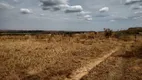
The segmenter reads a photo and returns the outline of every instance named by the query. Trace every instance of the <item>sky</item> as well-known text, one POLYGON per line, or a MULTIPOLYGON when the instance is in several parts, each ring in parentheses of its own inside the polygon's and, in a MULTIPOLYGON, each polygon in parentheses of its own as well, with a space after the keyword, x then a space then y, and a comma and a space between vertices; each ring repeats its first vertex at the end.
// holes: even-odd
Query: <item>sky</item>
POLYGON ((0 0, 0 29, 17 30, 56 30, 75 31, 100 31, 104 29, 105 28, 109 28, 115 30, 128 29, 126 28, 133 27, 138 27, 142 26, 142 0, 0 0))

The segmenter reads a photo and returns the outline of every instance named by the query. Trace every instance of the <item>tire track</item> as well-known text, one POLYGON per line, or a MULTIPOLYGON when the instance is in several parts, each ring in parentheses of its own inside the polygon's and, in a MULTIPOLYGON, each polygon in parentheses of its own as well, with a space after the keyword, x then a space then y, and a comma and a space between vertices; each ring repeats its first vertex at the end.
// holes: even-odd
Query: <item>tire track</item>
POLYGON ((90 70, 91 70, 105 60, 110 56, 117 51, 118 51, 119 48, 117 48, 115 49, 103 56, 92 60, 92 61, 88 63, 90 64, 85 65, 85 66, 78 69, 72 72, 70 76, 69 74, 69 78, 64 79, 67 80, 79 80, 84 76, 88 74, 90 70))

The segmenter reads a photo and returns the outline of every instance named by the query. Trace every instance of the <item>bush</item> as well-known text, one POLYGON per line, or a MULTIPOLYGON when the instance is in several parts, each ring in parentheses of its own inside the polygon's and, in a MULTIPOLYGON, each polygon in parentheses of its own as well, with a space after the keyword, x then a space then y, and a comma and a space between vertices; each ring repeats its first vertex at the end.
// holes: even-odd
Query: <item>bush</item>
POLYGON ((105 29, 104 27, 104 34, 106 38, 108 38, 112 36, 113 31, 109 29, 105 29))

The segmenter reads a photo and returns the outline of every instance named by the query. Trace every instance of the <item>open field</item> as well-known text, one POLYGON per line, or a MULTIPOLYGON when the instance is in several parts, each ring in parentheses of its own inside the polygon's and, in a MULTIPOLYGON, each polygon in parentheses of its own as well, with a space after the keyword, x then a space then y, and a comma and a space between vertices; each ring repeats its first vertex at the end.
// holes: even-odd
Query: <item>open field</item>
POLYGON ((135 51, 137 47, 142 47, 140 46, 139 46, 142 40, 141 36, 140 35, 137 39, 137 44, 135 44, 134 37, 135 36, 130 36, 131 40, 125 40, 112 37, 110 38, 105 38, 104 33, 89 32, 87 33, 77 33, 69 34, 71 33, 61 34, 55 34, 51 33, 47 34, 40 34, 28 35, 29 34, 20 35, 22 34, 16 35, 1 34, 0 39, 0 80, 80 80, 78 79, 85 80, 131 80, 129 79, 136 80, 141 80, 142 78, 140 75, 142 74, 142 66, 140 63, 142 62, 142 58, 140 57, 141 53, 137 54, 134 54, 139 52, 135 51), (73 78, 77 75, 79 75, 77 78, 73 78), (82 69, 82 68, 86 68, 87 70, 82 69), (79 70, 79 72, 76 71, 79 70), (136 52, 134 53, 131 52, 136 52), (132 76, 129 75, 134 75, 132 76))
POLYGON ((112 55, 107 59, 99 65, 93 69, 86 75, 84 77, 83 76, 81 80, 142 80, 142 75, 141 77, 142 73, 142 42, 137 42, 139 43, 133 44, 126 45, 120 48, 122 49, 118 51, 112 55))

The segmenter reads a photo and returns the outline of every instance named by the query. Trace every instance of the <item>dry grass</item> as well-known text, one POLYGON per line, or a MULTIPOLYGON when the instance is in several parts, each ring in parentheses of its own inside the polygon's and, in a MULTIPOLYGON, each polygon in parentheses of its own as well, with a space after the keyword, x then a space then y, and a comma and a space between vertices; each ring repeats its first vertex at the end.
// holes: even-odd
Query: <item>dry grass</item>
POLYGON ((87 33, 85 34, 74 34, 73 36, 55 35, 50 34, 48 35, 37 35, 33 36, 29 35, 23 36, 0 36, 0 41, 1 39, 0 46, 0 80, 62 80, 72 72, 72 70, 76 69, 82 66, 92 59, 102 55, 107 51, 109 51, 116 47, 119 44, 117 40, 113 39, 106 39, 103 37, 98 35, 94 35, 91 33, 87 33))
POLYGON ((142 80, 142 75, 141 77, 142 73, 142 39, 140 35, 138 39, 135 43, 135 41, 124 41, 126 42, 121 41, 122 45, 121 44, 121 49, 117 52, 115 53, 111 56, 105 61, 103 62, 99 65, 90 71, 88 75, 84 76, 81 80, 142 80))
MULTIPOLYGON (((115 56, 121 55, 122 58, 122 56, 126 58, 127 57, 134 58, 136 59, 129 59, 125 68, 128 68, 130 64, 137 65, 138 63, 132 61, 137 61, 137 58, 140 59, 141 51, 141 42, 142 38, 140 35, 137 39, 137 41, 138 42, 134 43, 134 36, 131 36, 131 39, 126 37, 121 36, 126 40, 121 39, 119 40, 115 38, 105 38, 104 33, 100 33, 96 34, 92 33, 79 33, 81 34, 65 35, 46 34, 42 35, 25 35, 10 36, 6 35, 4 36, 0 36, 0 80, 63 80, 70 75, 72 71, 77 69, 84 65, 93 59, 103 55, 108 52, 112 50, 118 46, 121 46, 123 52, 124 50, 124 54, 120 54, 120 52, 116 55, 115 56)), ((110 62, 109 60, 107 65, 104 61, 104 66, 100 65, 101 69, 98 67, 98 73, 94 73, 99 75, 100 76, 106 76, 108 75, 104 72, 107 70, 105 66, 109 67, 108 64, 114 65, 114 64, 118 65, 118 67, 122 65, 123 66, 121 63, 122 59, 112 58, 110 62), (102 70, 104 74, 102 75, 99 74, 101 72, 102 70)), ((131 69, 140 69, 138 65, 131 69)), ((125 71, 125 73, 130 73, 130 71, 125 71)), ((88 79, 92 78, 90 77, 90 75, 88 79)), ((131 74, 133 74, 138 75, 134 73, 131 74)), ((117 70, 118 71, 121 67, 117 70)))

